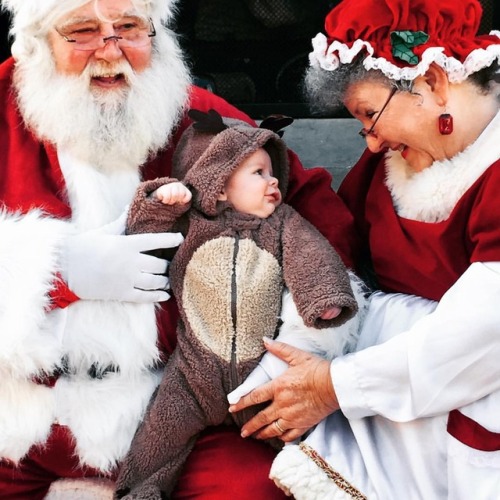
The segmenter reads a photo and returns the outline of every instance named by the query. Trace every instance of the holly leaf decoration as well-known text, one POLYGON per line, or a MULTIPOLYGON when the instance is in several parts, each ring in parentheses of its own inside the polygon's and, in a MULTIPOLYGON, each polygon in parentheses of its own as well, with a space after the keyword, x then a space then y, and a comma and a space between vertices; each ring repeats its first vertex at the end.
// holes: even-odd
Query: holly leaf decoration
POLYGON ((259 126, 259 128, 267 129, 272 131, 281 137, 283 136, 284 132, 282 129, 290 125, 294 120, 293 118, 285 115, 277 114, 273 114, 263 119, 259 126))
POLYGON ((228 128, 228 126, 224 123, 220 114, 215 110, 211 109, 206 113, 202 111, 194 109, 190 109, 188 112, 188 116, 193 120, 193 128, 199 131, 211 133, 216 134, 228 128))
POLYGON ((412 65, 418 64, 418 58, 412 50, 416 46, 424 44, 429 39, 429 35, 422 31, 393 31, 391 34, 392 53, 394 57, 402 60, 412 65))

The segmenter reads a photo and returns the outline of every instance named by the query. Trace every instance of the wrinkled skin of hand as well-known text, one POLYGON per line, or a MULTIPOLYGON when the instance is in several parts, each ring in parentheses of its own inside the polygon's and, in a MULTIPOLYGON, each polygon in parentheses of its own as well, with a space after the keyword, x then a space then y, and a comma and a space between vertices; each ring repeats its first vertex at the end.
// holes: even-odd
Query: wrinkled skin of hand
POLYGON ((269 402, 268 406, 261 411, 246 423, 242 428, 242 437, 252 436, 258 439, 266 439, 278 437, 285 442, 291 442, 299 437, 330 414, 339 409, 339 405, 337 400, 330 373, 330 362, 320 357, 313 355, 284 343, 265 340, 266 349, 287 363, 289 367, 284 374, 255 389, 229 408, 232 413, 257 404, 269 402), (282 435, 274 422, 278 419, 281 428, 286 430, 282 435))

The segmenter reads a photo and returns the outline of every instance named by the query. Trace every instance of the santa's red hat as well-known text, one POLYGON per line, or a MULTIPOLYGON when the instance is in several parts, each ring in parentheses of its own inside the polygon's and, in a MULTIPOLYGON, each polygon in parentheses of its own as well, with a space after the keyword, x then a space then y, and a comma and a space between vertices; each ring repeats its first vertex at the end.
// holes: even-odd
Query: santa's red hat
POLYGON ((500 60, 500 31, 493 31, 488 35, 477 36, 482 10, 479 0, 344 0, 329 12, 325 21, 326 36, 319 33, 313 40, 313 51, 310 55, 311 66, 319 66, 328 71, 333 71, 343 64, 352 62, 359 54, 364 58, 363 63, 366 69, 379 69, 389 78, 397 80, 404 79, 411 80, 425 73, 433 61, 447 71, 450 81, 461 82, 471 74, 490 65, 495 60, 500 60))

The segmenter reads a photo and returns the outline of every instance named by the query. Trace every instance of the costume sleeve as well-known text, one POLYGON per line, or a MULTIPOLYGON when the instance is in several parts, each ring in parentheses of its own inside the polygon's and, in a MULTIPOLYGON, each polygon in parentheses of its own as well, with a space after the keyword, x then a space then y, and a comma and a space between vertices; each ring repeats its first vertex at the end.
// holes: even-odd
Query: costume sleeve
POLYGON ((346 267, 338 255, 329 243, 314 226, 306 220, 291 207, 283 206, 283 213, 286 214, 282 235, 284 280, 292 295, 298 311, 307 326, 313 326, 319 328, 330 326, 337 326, 343 323, 353 316, 357 310, 357 303, 354 297, 346 267), (341 307, 342 311, 338 317, 328 321, 320 319, 321 313, 334 306, 341 307))
POLYGON ((180 217, 189 210, 191 203, 182 204, 166 205, 156 198, 149 195, 162 185, 179 181, 173 178, 160 178, 141 183, 138 188, 129 209, 127 220, 126 229, 126 234, 151 233, 166 232, 179 230, 176 224, 180 217))
POLYGON ((434 311, 417 320, 412 327, 384 343, 335 360, 331 364, 331 374, 342 411, 350 418, 359 418, 378 414, 395 421, 409 421, 417 418, 436 415, 464 406, 500 389, 500 307, 500 262, 473 263, 456 283, 442 298, 434 311))
MULTIPOLYGON (((331 187, 332 178, 326 169, 320 167, 304 169, 296 153, 289 150, 290 173, 289 180, 289 185, 285 201, 294 208, 306 219, 314 225, 336 250, 348 268, 355 269, 356 256, 359 251, 359 238, 352 215, 342 200, 331 187)), ((284 137, 286 141, 286 131, 284 137)))
MULTIPOLYGON (((353 268, 359 243, 352 216, 343 202, 331 187, 332 178, 326 169, 320 167, 305 169, 297 155, 289 149, 289 161, 290 165, 289 184, 285 201, 318 229, 336 249, 343 261, 348 267, 353 268)), ((191 96, 190 106, 203 111, 207 111, 211 108, 215 109, 223 116, 235 118, 254 124, 255 122, 239 110, 222 99, 207 91, 194 87, 191 96)), ((286 131, 284 137, 286 143, 286 131)))

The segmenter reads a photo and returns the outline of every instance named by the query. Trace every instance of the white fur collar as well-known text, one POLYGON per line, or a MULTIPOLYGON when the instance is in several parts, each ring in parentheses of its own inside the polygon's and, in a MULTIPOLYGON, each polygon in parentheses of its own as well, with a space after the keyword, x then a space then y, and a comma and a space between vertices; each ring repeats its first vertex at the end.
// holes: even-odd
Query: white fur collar
POLYGON ((500 156, 500 114, 499 112, 476 141, 465 150, 449 160, 436 161, 429 168, 417 173, 411 172, 407 164, 398 151, 389 151, 386 155, 386 184, 391 194, 394 206, 399 216, 409 219, 427 222, 438 222, 446 219, 463 195, 472 185, 500 156))

